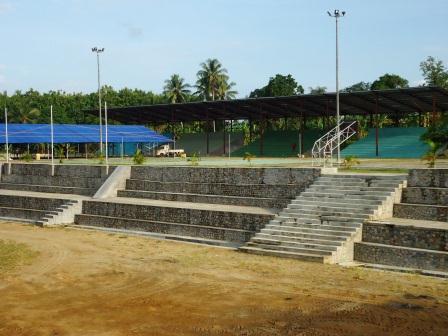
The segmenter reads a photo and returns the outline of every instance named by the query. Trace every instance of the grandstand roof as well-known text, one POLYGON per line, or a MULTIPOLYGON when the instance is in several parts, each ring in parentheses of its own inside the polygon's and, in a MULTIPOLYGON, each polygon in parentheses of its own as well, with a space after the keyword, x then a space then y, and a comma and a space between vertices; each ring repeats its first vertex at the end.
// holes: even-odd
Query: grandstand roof
MULTIPOLYGON (((309 116, 334 116, 336 107, 336 93, 325 93, 316 95, 312 94, 293 96, 238 99, 232 100, 194 102, 174 104, 162 104, 112 108, 108 109, 109 118, 124 123, 177 122, 181 121, 222 120, 260 119, 262 118, 273 119, 286 117, 309 116)), ((448 111, 448 91, 438 87, 417 87, 413 88, 365 91, 359 92, 340 92, 340 114, 345 115, 392 114, 404 115, 421 112, 448 111)), ((89 110, 88 113, 97 114, 97 110, 89 110)))
MULTIPOLYGON (((173 141, 163 136, 158 133, 143 126, 133 125, 108 125, 108 143, 148 143, 152 142, 165 143, 173 141)), ((54 143, 100 143, 99 125, 54 124, 54 143)), ((49 124, 8 124, 8 143, 15 144, 23 143, 27 144, 38 143, 51 143, 51 129, 49 124)), ((0 143, 5 143, 6 138, 5 131, 5 124, 0 124, 0 143)), ((105 141, 106 128, 103 124, 103 141, 105 141)))

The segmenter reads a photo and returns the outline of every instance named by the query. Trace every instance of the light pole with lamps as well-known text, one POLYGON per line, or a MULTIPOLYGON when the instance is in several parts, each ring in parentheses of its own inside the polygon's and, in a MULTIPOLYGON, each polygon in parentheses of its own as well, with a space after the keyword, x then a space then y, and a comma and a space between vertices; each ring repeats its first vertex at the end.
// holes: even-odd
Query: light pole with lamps
POLYGON ((327 12, 329 16, 335 18, 336 26, 336 110, 337 126, 336 130, 337 134, 337 163, 340 164, 340 114, 339 91, 339 37, 338 26, 339 18, 344 17, 346 13, 345 11, 340 11, 336 9, 333 13, 327 12))
POLYGON ((100 144, 100 151, 101 155, 103 152, 103 148, 102 129, 102 117, 101 104, 102 106, 101 97, 101 93, 100 72, 100 59, 99 57, 100 53, 104 52, 104 48, 92 47, 92 52, 96 53, 97 57, 97 69, 98 85, 98 89, 99 109, 99 124, 100 144))

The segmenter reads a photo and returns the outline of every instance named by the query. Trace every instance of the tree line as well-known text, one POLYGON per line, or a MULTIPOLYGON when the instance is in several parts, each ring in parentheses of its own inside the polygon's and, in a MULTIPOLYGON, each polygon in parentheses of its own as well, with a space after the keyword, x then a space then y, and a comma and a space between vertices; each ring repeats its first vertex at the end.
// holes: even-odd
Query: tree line
MULTIPOLYGON (((106 85, 101 88, 102 95, 110 106, 119 107, 168 103, 178 103, 196 101, 207 101, 231 99, 235 98, 238 93, 234 88, 236 84, 231 80, 227 71, 217 59, 208 59, 200 65, 195 85, 188 84, 179 74, 174 74, 165 81, 163 93, 156 93, 139 89, 133 89, 125 88, 118 90, 106 85)), ((8 108, 9 121, 17 123, 49 123, 49 106, 53 105, 55 113, 54 118, 55 123, 98 123, 97 117, 83 112, 86 110, 98 108, 98 92, 86 93, 69 93, 62 91, 52 91, 41 93, 36 90, 31 89, 25 92, 17 91, 10 95, 4 94, 0 96, 0 105, 8 108)), ((277 74, 269 79, 267 85, 252 91, 248 97, 287 96, 304 94, 305 90, 290 74, 286 75, 277 74)), ((448 70, 443 62, 430 56, 419 64, 425 82, 424 85, 431 85, 448 88, 448 70)), ((348 92, 384 89, 404 88, 409 86, 408 80, 398 75, 387 73, 372 82, 358 82, 342 90, 348 92)), ((186 129, 182 126, 178 133, 184 131, 200 131, 204 127, 199 123, 194 123, 186 129)), ((326 91, 325 87, 318 86, 309 88, 309 93, 320 94, 326 91)), ((272 129, 282 128, 282 121, 271 122, 272 129)), ((168 129, 173 131, 172 127, 180 127, 171 125, 168 129)), ((317 120, 315 127, 321 126, 317 120)), ((162 130, 167 128, 159 125, 162 130)), ((295 127, 293 122, 291 127, 295 127)))

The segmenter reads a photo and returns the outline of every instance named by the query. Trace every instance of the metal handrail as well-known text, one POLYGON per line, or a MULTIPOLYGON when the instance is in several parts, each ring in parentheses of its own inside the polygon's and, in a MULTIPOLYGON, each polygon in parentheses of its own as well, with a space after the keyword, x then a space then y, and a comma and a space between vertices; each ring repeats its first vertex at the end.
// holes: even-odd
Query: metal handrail
POLYGON ((327 162, 331 165, 333 164, 333 153, 341 144, 345 142, 357 133, 356 128, 352 127, 357 123, 356 121, 350 122, 344 121, 334 128, 329 131, 315 142, 312 149, 312 162, 313 166, 317 165, 322 166, 326 166, 327 162), (339 134, 337 131, 339 128, 339 134))

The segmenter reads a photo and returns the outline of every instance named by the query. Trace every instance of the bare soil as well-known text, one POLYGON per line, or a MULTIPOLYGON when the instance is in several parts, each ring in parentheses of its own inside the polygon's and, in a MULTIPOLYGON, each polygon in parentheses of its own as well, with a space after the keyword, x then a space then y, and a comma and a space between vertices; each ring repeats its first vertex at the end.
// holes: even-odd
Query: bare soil
POLYGON ((424 276, 327 265, 243 254, 231 250, 75 229, 44 229, 16 223, 0 222, 0 239, 25 244, 37 253, 31 264, 0 273, 0 335, 58 336, 67 335, 112 335, 335 335, 448 335, 448 281, 424 276))

